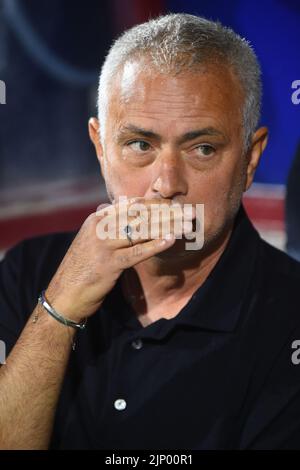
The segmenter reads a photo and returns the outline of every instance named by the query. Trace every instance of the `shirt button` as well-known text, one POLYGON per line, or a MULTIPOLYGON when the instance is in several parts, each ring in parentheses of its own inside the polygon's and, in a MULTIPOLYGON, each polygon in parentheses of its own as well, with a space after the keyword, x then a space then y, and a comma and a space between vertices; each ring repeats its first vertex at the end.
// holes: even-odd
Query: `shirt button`
POLYGON ((114 404, 114 408, 119 411, 121 411, 125 409, 127 405, 125 400, 123 399, 119 399, 115 400, 114 404))
POLYGON ((138 350, 142 348, 143 344, 142 340, 140 339, 135 339, 137 340, 133 340, 131 344, 134 349, 138 350))

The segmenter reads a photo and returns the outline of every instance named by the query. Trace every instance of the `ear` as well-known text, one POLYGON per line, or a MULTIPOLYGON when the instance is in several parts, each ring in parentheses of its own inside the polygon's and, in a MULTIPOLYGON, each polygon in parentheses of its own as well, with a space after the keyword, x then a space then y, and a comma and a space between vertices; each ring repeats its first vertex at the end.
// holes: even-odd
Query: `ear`
POLYGON ((259 163, 262 154, 267 144, 268 138, 268 129, 265 127, 261 127, 252 135, 252 141, 250 147, 247 152, 247 162, 248 160, 247 169, 247 176, 244 191, 247 191, 251 185, 253 181, 256 169, 259 163))
POLYGON ((96 152, 97 158, 99 162, 102 176, 104 176, 104 162, 103 147, 101 142, 100 135, 99 131, 100 127, 98 119, 94 117, 92 117, 91 119, 90 117, 88 124, 89 136, 95 148, 96 152))
POLYGON ((90 117, 88 124, 89 136, 94 146, 96 151, 97 157, 101 165, 101 161, 100 161, 103 157, 103 149, 101 141, 99 132, 99 128, 100 128, 98 119, 94 117, 92 117, 91 119, 90 117))

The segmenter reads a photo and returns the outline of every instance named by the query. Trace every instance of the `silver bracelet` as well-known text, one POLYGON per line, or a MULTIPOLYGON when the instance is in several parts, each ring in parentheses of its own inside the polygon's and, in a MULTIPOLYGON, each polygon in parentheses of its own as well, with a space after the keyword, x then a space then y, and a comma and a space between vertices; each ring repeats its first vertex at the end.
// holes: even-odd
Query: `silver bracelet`
POLYGON ((72 327, 76 329, 80 329, 82 330, 86 327, 87 319, 86 319, 79 323, 77 323, 73 321, 66 318, 56 311, 48 302, 45 297, 45 291, 46 290, 42 291, 38 299, 38 301, 45 309, 50 315, 58 321, 66 326, 72 327))

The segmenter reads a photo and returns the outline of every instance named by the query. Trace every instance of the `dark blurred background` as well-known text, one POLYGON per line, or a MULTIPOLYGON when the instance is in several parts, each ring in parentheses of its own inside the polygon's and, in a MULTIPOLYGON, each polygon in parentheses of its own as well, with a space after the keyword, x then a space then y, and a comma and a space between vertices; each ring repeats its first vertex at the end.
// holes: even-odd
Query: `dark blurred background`
POLYGON ((250 40, 261 62, 264 80, 264 93, 262 122, 270 127, 270 142, 256 176, 256 183, 245 199, 247 210, 262 234, 274 244, 283 248, 285 243, 284 220, 285 185, 300 138, 300 106, 292 103, 292 82, 300 78, 300 1, 282 0, 241 1, 171 0, 114 0, 110 1, 90 0, 0 0, 0 79, 6 83, 6 105, 0 105, 0 252, 22 238, 45 232, 78 228, 88 213, 106 198, 94 152, 87 133, 87 122, 89 117, 96 114, 96 95, 98 75, 104 57, 113 39, 126 28, 166 12, 187 12, 219 20, 250 40))

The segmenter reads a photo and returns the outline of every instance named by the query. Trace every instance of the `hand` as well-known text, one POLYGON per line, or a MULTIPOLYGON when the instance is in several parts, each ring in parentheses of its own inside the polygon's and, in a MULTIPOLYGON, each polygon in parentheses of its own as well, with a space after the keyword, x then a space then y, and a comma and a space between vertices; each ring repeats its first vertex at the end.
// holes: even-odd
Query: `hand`
POLYGON ((173 204, 170 200, 136 198, 129 200, 125 203, 99 206, 98 210, 88 216, 67 252, 58 269, 51 281, 45 294, 48 301, 57 311, 69 319, 78 322, 90 316, 97 311, 107 294, 111 291, 120 275, 124 270, 137 264, 167 249, 174 244, 177 235, 175 222, 182 221, 182 212, 171 211, 170 226, 172 231, 170 239, 160 238, 154 238, 153 232, 161 236, 163 225, 166 221, 163 215, 157 223, 152 223, 147 238, 132 239, 133 247, 127 238, 101 239, 97 235, 97 225, 104 217, 109 218, 111 228, 114 224, 118 235, 118 222, 122 215, 126 215, 129 225, 144 224, 149 225, 151 204, 173 204), (149 215, 149 219, 128 216, 128 208, 134 203, 143 203, 149 215))

